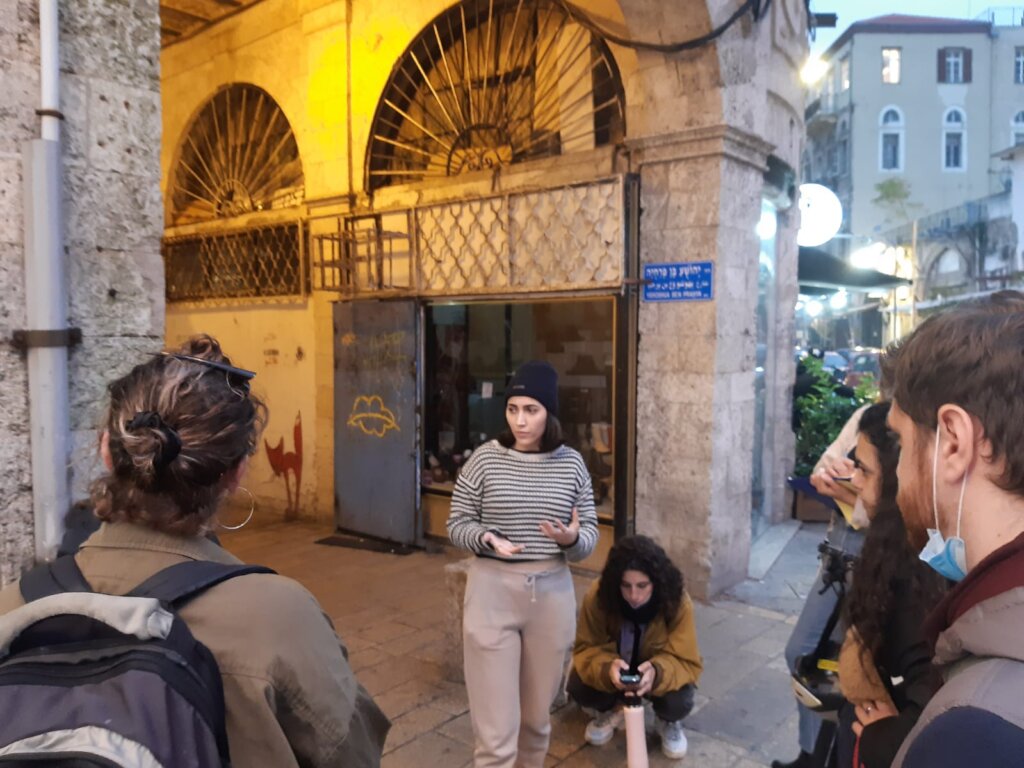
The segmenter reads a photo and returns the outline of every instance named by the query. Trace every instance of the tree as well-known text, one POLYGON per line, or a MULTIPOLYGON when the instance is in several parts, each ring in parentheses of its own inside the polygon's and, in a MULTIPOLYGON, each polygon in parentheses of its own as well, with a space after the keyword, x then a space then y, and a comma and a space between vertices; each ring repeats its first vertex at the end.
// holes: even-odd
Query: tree
POLYGON ((872 202, 889 214, 895 216, 895 220, 887 216, 887 221, 894 225, 904 224, 915 218, 915 210, 920 209, 920 204, 911 202, 911 192, 909 183, 901 178, 891 178, 875 185, 876 195, 872 202))

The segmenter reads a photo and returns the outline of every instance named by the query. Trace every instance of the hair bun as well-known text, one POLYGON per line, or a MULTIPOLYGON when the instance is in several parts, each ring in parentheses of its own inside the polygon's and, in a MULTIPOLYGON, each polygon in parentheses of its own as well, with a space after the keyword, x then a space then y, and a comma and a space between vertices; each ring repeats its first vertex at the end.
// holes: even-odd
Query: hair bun
POLYGON ((182 445, 180 437, 175 429, 166 424, 158 413, 151 411, 143 411, 135 414, 125 425, 126 431, 132 432, 142 429, 154 429, 160 432, 164 438, 154 460, 154 466, 157 471, 167 466, 179 455, 182 445))

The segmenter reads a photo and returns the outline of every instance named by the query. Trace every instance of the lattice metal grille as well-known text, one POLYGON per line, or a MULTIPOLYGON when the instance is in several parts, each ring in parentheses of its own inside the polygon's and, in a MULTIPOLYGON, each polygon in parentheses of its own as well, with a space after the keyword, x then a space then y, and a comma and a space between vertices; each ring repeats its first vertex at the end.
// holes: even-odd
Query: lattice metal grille
POLYGON ((415 266, 410 245, 410 212, 403 211, 345 218, 337 217, 314 219, 309 222, 314 288, 350 294, 372 291, 408 291, 416 286, 415 266))
POLYGON ((619 282, 622 278, 624 243, 622 187, 617 181, 553 189, 510 197, 510 238, 514 246, 512 257, 513 286, 532 289, 576 287, 589 284, 606 285, 619 282))
POLYGON ((347 218, 339 217, 311 222, 314 288, 352 294, 399 290, 424 295, 449 295, 613 288, 622 285, 626 240, 624 180, 615 179, 532 192, 454 201, 399 212, 347 218))
POLYGON ((417 241, 424 292, 461 292, 474 289, 507 287, 510 283, 509 244, 508 239, 507 202, 506 198, 497 197, 455 202, 416 210, 417 241))
POLYGON ((211 299, 290 296, 305 294, 308 290, 308 281, 303 262, 302 223, 259 226, 236 232, 189 235, 165 238, 162 245, 166 278, 166 294, 168 301, 194 301, 211 299))

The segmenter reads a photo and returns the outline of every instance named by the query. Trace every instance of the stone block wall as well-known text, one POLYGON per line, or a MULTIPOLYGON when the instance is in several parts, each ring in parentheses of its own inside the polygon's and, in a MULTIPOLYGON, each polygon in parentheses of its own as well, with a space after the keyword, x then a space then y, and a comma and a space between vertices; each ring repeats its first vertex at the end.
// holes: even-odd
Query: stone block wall
MULTIPOLYGON (((61 3, 61 93, 64 191, 63 214, 69 288, 69 326, 82 328, 84 342, 70 353, 71 468, 73 500, 82 497, 99 468, 95 458, 97 431, 107 382, 139 360, 143 352, 160 349, 163 329, 163 272, 159 249, 162 221, 160 174, 159 16, 157 0, 107 0, 101 3, 61 3)), ((39 47, 37 4, 29 0, 8 0, 0 6, 0 90, 5 101, 0 113, 0 393, 0 459, 4 467, 0 482, 0 583, 7 583, 32 561, 34 545, 28 411, 29 385, 23 358, 5 343, 13 331, 25 327, 22 151, 24 143, 38 137, 39 47)))

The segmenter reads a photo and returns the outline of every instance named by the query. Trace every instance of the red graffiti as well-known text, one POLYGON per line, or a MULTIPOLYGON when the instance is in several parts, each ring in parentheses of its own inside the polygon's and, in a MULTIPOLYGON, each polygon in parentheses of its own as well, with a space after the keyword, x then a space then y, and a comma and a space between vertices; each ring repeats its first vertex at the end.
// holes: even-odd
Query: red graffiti
POLYGON ((268 459, 275 476, 284 478, 288 503, 286 510, 286 517, 292 518, 298 514, 299 508, 299 496, 301 484, 303 453, 301 411, 296 416, 293 432, 294 451, 284 452, 284 436, 279 440, 276 446, 272 446, 264 439, 268 459), (289 471, 294 479, 294 499, 289 479, 289 471))

